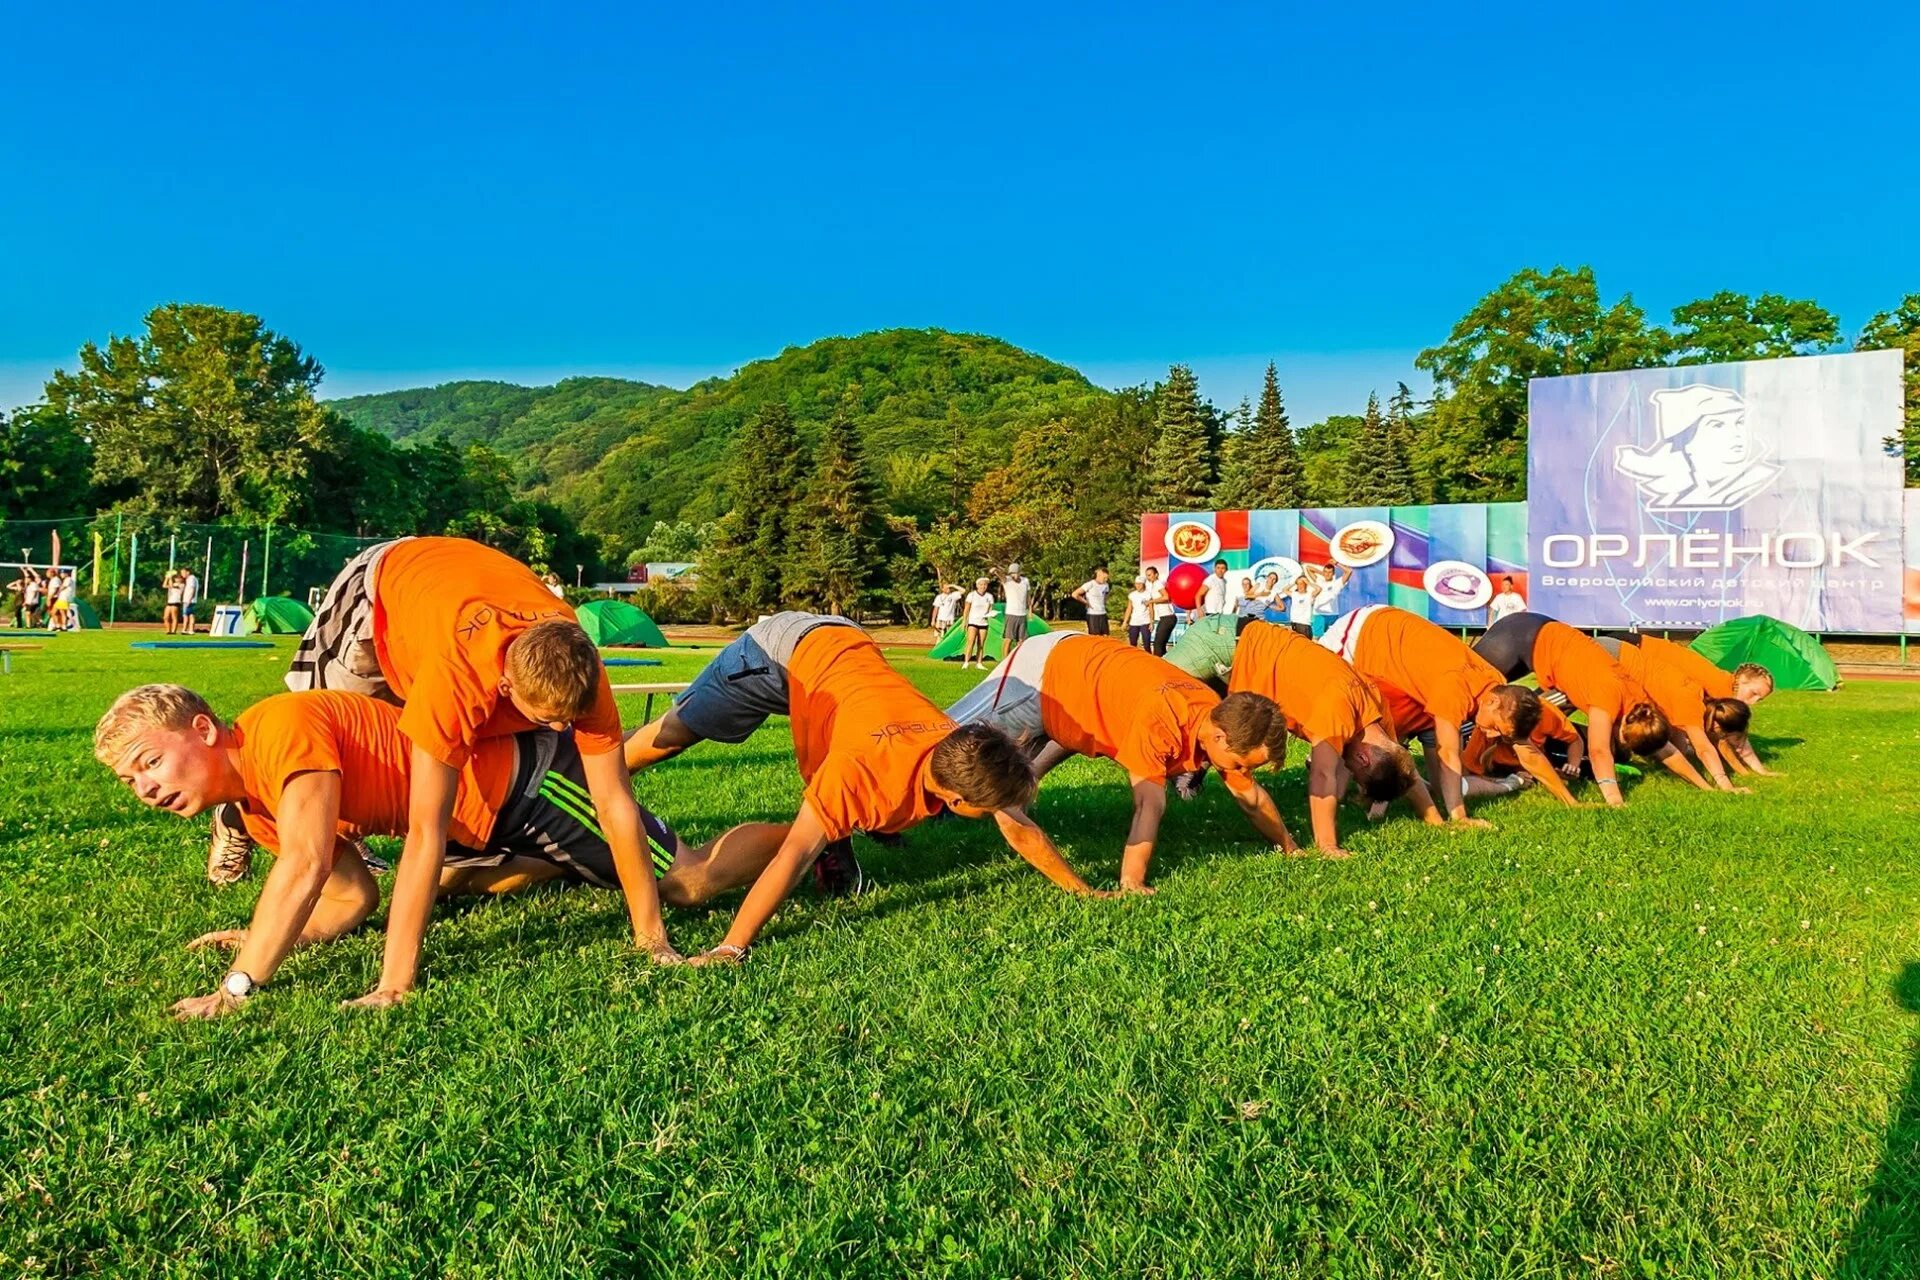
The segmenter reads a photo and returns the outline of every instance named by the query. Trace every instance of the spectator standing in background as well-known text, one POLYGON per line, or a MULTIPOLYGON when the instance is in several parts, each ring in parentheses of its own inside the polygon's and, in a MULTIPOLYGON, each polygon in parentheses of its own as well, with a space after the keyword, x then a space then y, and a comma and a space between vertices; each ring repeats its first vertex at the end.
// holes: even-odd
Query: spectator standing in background
POLYGON ((1127 597, 1126 625, 1129 645, 1150 652, 1151 618, 1151 596, 1146 588, 1146 581, 1142 578, 1136 578, 1127 597))
POLYGON ((1228 579, 1228 565, 1226 560, 1220 559, 1214 562, 1212 573, 1205 579, 1198 597, 1196 609, 1190 614, 1189 622, 1197 621, 1200 616, 1213 616, 1230 611, 1230 585, 1228 579))
POLYGON ((169 570, 163 580, 165 599, 165 608, 163 614, 163 626, 165 634, 172 635, 179 631, 183 573, 180 569, 169 570))
POLYGON ((564 599, 565 591, 564 584, 557 574, 550 570, 540 579, 551 594, 560 599, 564 599))
POLYGON ((976 582, 974 590, 965 596, 964 605, 967 630, 965 648, 963 654, 963 671, 971 663, 983 670, 986 664, 985 647, 993 609, 994 598, 990 590, 990 579, 981 576, 976 582))
POLYGON ((29 629, 36 627, 44 585, 38 573, 29 565, 23 565, 22 606, 22 614, 25 627, 29 629))
POLYGON ((1240 595, 1235 611, 1237 616, 1236 633, 1243 631, 1250 622, 1261 617, 1265 613, 1268 601, 1265 589, 1255 584, 1251 577, 1242 577, 1240 595))
POLYGON ((1020 563, 1016 562, 1009 565, 1001 584, 1005 607, 1003 627, 1003 657, 1026 636, 1031 580, 1022 576, 1020 563))
MULTIPOLYGON (((1326 566, 1317 568, 1316 591, 1311 620, 1311 631, 1315 639, 1322 635, 1340 613, 1339 598, 1354 575, 1354 569, 1346 566, 1326 566)), ((1310 567, 1307 572, 1316 576, 1316 569, 1310 567)))
POLYGON ((1110 635, 1107 603, 1111 587, 1108 570, 1103 566, 1094 570, 1094 577, 1073 591, 1072 596, 1087 608, 1087 634, 1105 636, 1110 635))
POLYGON ((943 637, 956 621, 964 594, 956 584, 943 584, 933 601, 930 625, 936 642, 943 637))
POLYGON ((189 568, 184 571, 181 586, 181 597, 180 610, 183 633, 190 636, 195 634, 195 610, 200 590, 200 582, 196 574, 189 568))
POLYGON ((1489 606, 1489 625, 1496 623, 1511 615, 1527 611, 1527 601, 1515 588, 1511 575, 1503 575, 1499 592, 1494 596, 1489 606))
POLYGON ((1164 657, 1177 622, 1176 611, 1165 583, 1161 578, 1157 566, 1149 566, 1145 571, 1147 590, 1149 594, 1152 623, 1150 649, 1155 655, 1164 657))

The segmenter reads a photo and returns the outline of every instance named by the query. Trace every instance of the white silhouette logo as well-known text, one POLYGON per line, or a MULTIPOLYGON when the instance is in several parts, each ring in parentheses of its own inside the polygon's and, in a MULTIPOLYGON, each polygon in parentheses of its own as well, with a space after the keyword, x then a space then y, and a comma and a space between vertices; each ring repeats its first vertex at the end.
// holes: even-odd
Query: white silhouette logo
POLYGON ((1747 405, 1736 391, 1702 384, 1651 392, 1657 441, 1644 449, 1626 445, 1615 449, 1615 468, 1635 481, 1650 510, 1731 511, 1742 506, 1773 482, 1783 469, 1770 460, 1765 446, 1755 441, 1747 421, 1747 405))

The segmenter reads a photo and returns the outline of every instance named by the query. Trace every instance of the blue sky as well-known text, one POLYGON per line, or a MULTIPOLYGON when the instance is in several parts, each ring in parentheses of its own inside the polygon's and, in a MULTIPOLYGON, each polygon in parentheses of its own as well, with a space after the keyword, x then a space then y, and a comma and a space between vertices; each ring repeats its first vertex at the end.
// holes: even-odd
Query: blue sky
POLYGON ((1215 402, 1231 406, 1276 359, 1297 422, 1353 407, 1390 386, 1480 295, 1520 266, 1592 263, 1608 296, 1629 291, 1654 313, 1720 288, 1816 297, 1852 328, 1920 286, 1920 185, 1908 104, 1920 5, 1286 6, 631 6, 509 7, 420 5, 16 7, 0 32, 0 406, 34 398, 48 369, 170 299, 251 309, 323 360, 331 395, 480 375, 545 382, 572 372, 620 372, 680 384, 824 335, 911 324, 994 333, 1118 385, 1190 361, 1215 402))

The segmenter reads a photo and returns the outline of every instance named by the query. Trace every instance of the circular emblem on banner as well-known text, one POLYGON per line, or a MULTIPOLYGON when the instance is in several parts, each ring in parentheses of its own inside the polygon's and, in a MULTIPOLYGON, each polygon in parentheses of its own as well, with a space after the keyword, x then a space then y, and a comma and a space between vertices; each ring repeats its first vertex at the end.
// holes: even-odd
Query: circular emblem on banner
POLYGON ((1183 521, 1170 526, 1165 537, 1167 552, 1176 559, 1195 562, 1212 558, 1219 552, 1220 542, 1217 532, 1208 525, 1195 521, 1183 521))
POLYGON ((1493 594, 1491 581, 1485 573, 1474 565, 1456 560, 1435 562, 1424 571, 1423 584, 1431 598, 1444 607, 1463 611, 1479 609, 1487 605, 1493 594))
POLYGON ((1283 556, 1272 556, 1261 559, 1247 571, 1257 585, 1263 584, 1268 573, 1278 573, 1281 589, 1289 589, 1302 572, 1299 562, 1291 558, 1283 556))
POLYGON ((1331 558, 1343 566, 1357 569, 1377 563, 1388 555, 1394 543, 1394 536, 1388 524, 1373 520, 1363 520, 1347 525, 1336 533, 1330 541, 1329 548, 1331 558))

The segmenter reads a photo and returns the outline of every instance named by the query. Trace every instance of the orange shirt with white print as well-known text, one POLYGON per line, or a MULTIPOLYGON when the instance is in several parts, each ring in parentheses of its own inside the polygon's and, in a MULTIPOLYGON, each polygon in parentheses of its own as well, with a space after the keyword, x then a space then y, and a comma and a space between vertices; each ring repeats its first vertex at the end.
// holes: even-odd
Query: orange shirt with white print
POLYGON ((1549 622, 1542 626, 1535 642, 1531 666, 1541 685, 1564 694, 1577 710, 1590 712, 1597 708, 1617 720, 1633 705, 1651 699, 1637 681, 1595 641, 1577 630, 1560 622, 1549 622))
POLYGON ((1280 707, 1290 733, 1308 743, 1328 741, 1336 751, 1342 751, 1370 725, 1384 721, 1386 714, 1377 691, 1338 655, 1288 628, 1256 620, 1248 624, 1238 637, 1228 692, 1254 692, 1270 698, 1280 707))
POLYGON ((804 634, 787 666, 790 718, 799 771, 806 784, 805 799, 821 820, 830 841, 857 832, 898 832, 925 820, 941 810, 942 801, 927 790, 930 754, 957 725, 888 664, 876 644, 865 632, 846 626, 821 626, 804 634))
MULTIPOLYGON (((575 611, 553 595, 529 568, 500 551, 460 538, 414 538, 395 543, 380 559, 374 591, 374 637, 382 674, 405 705, 399 727, 409 739, 445 765, 460 767, 481 740, 535 729, 499 691, 509 643, 533 625, 552 620, 576 621, 575 611)), ((603 665, 594 703, 574 725, 575 740, 582 755, 599 755, 621 747, 619 715, 603 665)))
MULTIPOLYGON (((400 726, 402 709, 370 697, 337 691, 287 692, 267 698, 239 715, 233 725, 236 764, 246 793, 238 803, 249 835, 270 850, 279 851, 277 817, 287 783, 299 773, 330 770, 341 775, 338 835, 353 840, 369 835, 404 835, 408 828, 411 750, 400 726)), ((484 850, 512 783, 516 748, 509 738, 483 741, 463 767, 448 836, 468 848, 484 850)))
MULTIPOLYGON (((1380 687, 1390 686, 1418 704, 1429 725, 1437 717, 1460 725, 1473 718, 1479 700, 1486 692, 1504 682, 1498 671, 1451 633, 1425 619, 1399 609, 1382 608, 1368 615, 1354 643, 1352 667, 1380 687)), ((1416 730, 1408 730, 1396 714, 1395 723, 1403 738, 1416 730)))
POLYGON ((1651 661, 1674 668, 1700 686, 1707 696, 1717 699, 1735 698, 1735 681, 1733 675, 1689 647, 1659 637, 1642 634, 1634 643, 1651 661))
POLYGON ((1056 644, 1048 655, 1041 679, 1042 725, 1047 737, 1075 753, 1112 759, 1135 777, 1158 781, 1198 770, 1209 763, 1198 741, 1210 711, 1222 701, 1218 694, 1162 659, 1112 638, 1073 635, 1056 644))
POLYGON ((1673 728, 1705 731, 1705 692, 1700 685, 1675 667, 1652 660, 1646 652, 1631 643, 1622 643, 1619 658, 1620 665, 1643 687, 1673 728))

